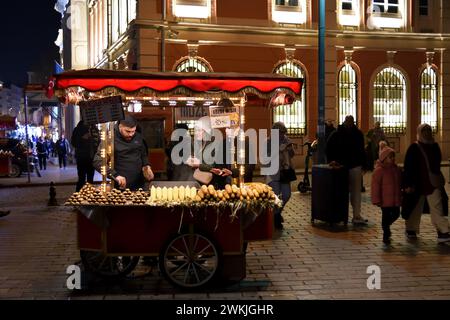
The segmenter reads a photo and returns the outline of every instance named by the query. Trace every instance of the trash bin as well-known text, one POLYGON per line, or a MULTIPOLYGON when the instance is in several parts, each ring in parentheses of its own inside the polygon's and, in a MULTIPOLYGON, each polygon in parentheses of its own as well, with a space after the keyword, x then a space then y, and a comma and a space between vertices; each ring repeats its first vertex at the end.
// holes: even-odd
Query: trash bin
POLYGON ((312 168, 312 209, 311 222, 318 220, 330 223, 344 222, 345 226, 348 222, 349 200, 349 193, 348 170, 344 168, 335 168, 328 165, 314 165, 312 168))

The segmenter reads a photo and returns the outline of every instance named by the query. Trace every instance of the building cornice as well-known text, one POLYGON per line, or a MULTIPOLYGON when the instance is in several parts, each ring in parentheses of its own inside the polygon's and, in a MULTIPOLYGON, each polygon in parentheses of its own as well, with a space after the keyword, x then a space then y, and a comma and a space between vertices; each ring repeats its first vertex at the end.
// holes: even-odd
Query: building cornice
MULTIPOLYGON (((303 37, 316 38, 318 34, 317 29, 306 29, 298 28, 276 27, 250 26, 232 25, 224 25, 205 23, 181 22, 164 22, 160 20, 155 20, 139 19, 134 22, 138 27, 142 27, 158 29, 163 28, 179 31, 209 32, 213 32, 237 34, 274 35, 279 35, 297 37, 303 37)), ((406 40, 410 39, 417 40, 450 41, 450 33, 424 33, 402 32, 396 32, 384 30, 370 31, 326 30, 326 37, 368 39, 372 39, 376 38, 385 39, 401 39, 406 40)))
POLYGON ((247 26, 235 25, 225 25, 184 22, 169 22, 165 23, 159 20, 145 20, 141 19, 134 22, 138 26, 149 27, 157 29, 164 28, 180 31, 190 31, 213 32, 241 33, 267 35, 281 35, 304 36, 313 37, 317 35, 317 30, 296 28, 274 27, 247 26))

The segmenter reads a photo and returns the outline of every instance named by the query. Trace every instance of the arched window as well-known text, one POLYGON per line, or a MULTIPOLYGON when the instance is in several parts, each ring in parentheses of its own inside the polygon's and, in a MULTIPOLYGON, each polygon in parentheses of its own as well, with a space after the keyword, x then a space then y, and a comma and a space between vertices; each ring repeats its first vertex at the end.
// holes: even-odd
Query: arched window
POLYGON ((357 90, 358 86, 356 72, 350 63, 346 63, 339 71, 338 82, 338 97, 339 123, 343 123, 347 115, 353 115, 355 119, 358 119, 357 110, 357 90))
MULTIPOLYGON (((279 106, 273 109, 273 122, 283 122, 286 126, 288 130, 288 134, 298 136, 306 134, 306 84, 304 81, 301 94, 301 101, 296 101, 290 105, 279 106)), ((280 64, 274 69, 273 73, 282 74, 290 77, 305 78, 305 72, 302 67, 298 62, 289 60, 290 61, 285 61, 280 64)))
POLYGON ((407 116, 406 112, 407 108, 406 83, 405 77, 398 69, 391 67, 386 67, 377 74, 374 83, 374 94, 373 109, 374 122, 379 121, 384 129, 386 133, 392 133, 401 134, 406 131, 406 122, 407 116))
POLYGON ((175 71, 178 72, 211 72, 213 71, 211 66, 204 58, 198 57, 185 57, 176 62, 175 71))
MULTIPOLYGON (((214 72, 211 66, 206 59, 199 57, 190 57, 184 57, 177 61, 175 64, 174 70, 177 72, 214 72)), ((188 112, 184 112, 183 108, 191 108, 194 106, 186 105, 187 106, 180 107, 178 111, 175 116, 175 123, 178 124, 184 123, 188 125, 189 130, 192 135, 197 118, 194 119, 184 116, 192 113, 188 112)), ((208 106, 203 106, 201 111, 195 114, 201 114, 204 116, 208 115, 208 106)))
POLYGON ((426 123, 430 125, 436 133, 437 129, 438 119, 437 114, 438 110, 437 103, 438 96, 437 85, 437 75, 436 70, 430 67, 426 67, 423 71, 421 75, 421 123, 426 123))

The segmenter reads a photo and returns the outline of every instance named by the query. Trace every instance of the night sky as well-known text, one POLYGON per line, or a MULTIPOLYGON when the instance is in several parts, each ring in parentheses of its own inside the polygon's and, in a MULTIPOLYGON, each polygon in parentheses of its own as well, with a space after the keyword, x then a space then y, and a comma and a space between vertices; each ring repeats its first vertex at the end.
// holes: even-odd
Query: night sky
POLYGON ((55 0, 2 0, 0 6, 0 80, 7 83, 12 83, 22 86, 27 83, 27 76, 26 72, 31 70, 40 72, 44 72, 52 66, 54 60, 59 58, 58 48, 54 43, 57 37, 61 19, 61 15, 54 10, 55 0))

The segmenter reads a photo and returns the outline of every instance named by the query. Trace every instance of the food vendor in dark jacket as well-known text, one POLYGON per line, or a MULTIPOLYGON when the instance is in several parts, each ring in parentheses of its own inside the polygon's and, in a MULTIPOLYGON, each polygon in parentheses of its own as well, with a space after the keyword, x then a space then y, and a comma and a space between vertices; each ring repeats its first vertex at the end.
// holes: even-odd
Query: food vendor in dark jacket
MULTIPOLYGON (((114 168, 107 172, 108 176, 113 177, 116 183, 116 187, 123 188, 128 188, 132 190, 136 190, 144 187, 145 180, 149 181, 153 180, 154 176, 148 161, 147 151, 145 145, 142 135, 136 131, 137 123, 133 117, 127 115, 124 120, 119 121, 118 125, 115 126, 114 147, 114 168)), ((94 159, 94 166, 97 171, 101 172, 102 161, 101 154, 101 148, 100 146, 94 159)))

